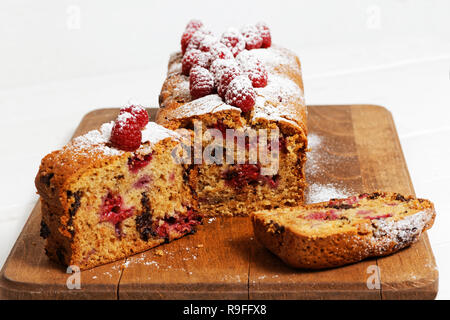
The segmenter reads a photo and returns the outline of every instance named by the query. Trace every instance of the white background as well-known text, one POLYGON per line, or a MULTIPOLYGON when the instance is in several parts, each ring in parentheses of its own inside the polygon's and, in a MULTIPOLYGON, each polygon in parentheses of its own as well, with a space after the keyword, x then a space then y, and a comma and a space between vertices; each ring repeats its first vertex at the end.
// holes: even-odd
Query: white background
POLYGON ((448 161, 450 157, 450 1, 416 1, 408 0, 386 1, 261 1, 160 1, 2 0, 0 6, 0 136, 1 146, 0 169, 0 265, 1 267, 37 199, 33 182, 41 157, 65 144, 85 113, 97 108, 122 106, 131 99, 150 106, 157 106, 159 90, 165 77, 168 55, 179 48, 179 39, 186 23, 192 18, 200 18, 218 34, 229 26, 238 26, 263 20, 271 27, 274 42, 294 50, 302 59, 307 104, 336 104, 367 103, 384 105, 393 113, 416 193, 435 202, 438 215, 435 225, 429 233, 440 273, 440 290, 437 298, 450 298, 450 208, 449 196, 450 172, 448 161))

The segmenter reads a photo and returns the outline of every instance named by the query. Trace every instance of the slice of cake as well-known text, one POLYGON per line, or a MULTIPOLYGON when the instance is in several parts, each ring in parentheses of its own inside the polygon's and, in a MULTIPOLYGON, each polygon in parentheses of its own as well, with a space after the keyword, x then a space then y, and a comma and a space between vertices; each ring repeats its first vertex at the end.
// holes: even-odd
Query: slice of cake
POLYGON ((411 197, 405 197, 396 193, 377 192, 370 194, 364 194, 343 199, 333 199, 328 202, 289 208, 256 212, 252 216, 255 237, 263 245, 289 265, 296 268, 319 269, 339 266, 359 261, 371 257, 388 255, 408 246, 417 241, 422 232, 430 228, 433 224, 435 216, 434 206, 430 201, 411 197))
MULTIPOLYGON (((160 109, 156 122, 172 130, 183 128, 195 133, 196 142, 201 146, 200 155, 204 157, 201 162, 192 161, 189 170, 189 184, 198 197, 200 213, 204 215, 246 215, 256 210, 296 205, 303 202, 306 183, 304 170, 307 148, 306 106, 304 100, 300 61, 296 55, 290 51, 272 44, 269 28, 263 24, 249 25, 239 30, 231 28, 218 38, 198 21, 190 21, 181 39, 182 51, 172 55, 169 62, 168 73, 160 94, 160 109), (265 149, 270 155, 267 162, 260 154, 254 162, 250 150, 257 145, 258 152, 265 149), (236 141, 241 137, 241 146, 226 143, 236 141), (219 148, 208 149, 212 142, 219 148), (218 142, 217 132, 222 135, 222 140, 218 142), (226 155, 233 155, 232 161, 227 160, 226 155), (208 156, 214 161, 205 161, 208 156), (237 155, 243 155, 240 162, 237 155)), ((191 154, 196 154, 193 141, 191 154)))
POLYGON ((42 215, 41 236, 46 238, 46 252, 51 259, 66 265, 76 265, 84 269, 107 263, 181 237, 194 231, 201 219, 196 212, 196 202, 188 185, 184 183, 184 168, 173 160, 173 153, 179 152, 180 136, 176 133, 152 122, 148 123, 148 115, 144 108, 130 107, 122 110, 116 122, 106 123, 99 130, 95 130, 75 139, 61 150, 49 154, 43 160, 36 178, 36 186, 41 199, 42 215))

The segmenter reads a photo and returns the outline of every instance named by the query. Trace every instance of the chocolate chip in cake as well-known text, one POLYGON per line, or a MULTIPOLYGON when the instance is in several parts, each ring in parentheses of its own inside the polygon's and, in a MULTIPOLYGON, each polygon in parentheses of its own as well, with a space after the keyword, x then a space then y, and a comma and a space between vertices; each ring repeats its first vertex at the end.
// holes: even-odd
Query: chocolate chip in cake
POLYGON ((400 194, 396 194, 395 200, 399 201, 406 202, 408 201, 405 197, 400 194))
POLYGON ((44 221, 41 221, 40 234, 40 235, 43 239, 47 239, 50 234, 50 230, 47 225, 44 221))
POLYGON ((377 192, 374 193, 368 196, 368 199, 372 199, 370 200, 376 199, 381 196, 381 194, 377 192))
POLYGON ((123 231, 122 224, 122 222, 118 222, 118 223, 114 225, 115 230, 115 234, 120 241, 125 234, 123 231))
POLYGON ((54 173, 51 173, 44 175, 40 177, 40 179, 41 183, 45 184, 48 188, 49 186, 50 188, 51 180, 54 176, 54 173))
POLYGON ((67 191, 67 195, 74 198, 74 201, 71 206, 69 210, 69 214, 71 217, 75 216, 76 212, 77 212, 81 205, 81 200, 83 193, 82 191, 78 191, 74 193, 70 191, 67 191))
POLYGON ((284 226, 280 226, 278 223, 274 223, 273 226, 275 231, 273 232, 276 234, 283 234, 281 233, 285 232, 285 228, 284 226))
POLYGON ((150 237, 150 236, 154 236, 156 235, 153 230, 152 227, 153 221, 151 215, 151 208, 149 199, 147 193, 143 192, 145 193, 142 193, 141 203, 143 208, 143 213, 140 215, 136 216, 136 229, 139 233, 140 234, 140 238, 144 241, 148 241, 150 237))
POLYGON ((339 204, 329 205, 326 206, 326 208, 331 208, 339 210, 344 209, 342 210, 346 210, 354 208, 353 205, 342 203, 339 204))
POLYGON ((141 203, 145 213, 150 213, 151 209, 150 205, 150 201, 146 192, 144 192, 140 195, 142 196, 141 201, 141 203))
POLYGON ((273 231, 274 234, 281 234, 285 231, 285 227, 280 225, 272 220, 269 221, 269 226, 273 231))

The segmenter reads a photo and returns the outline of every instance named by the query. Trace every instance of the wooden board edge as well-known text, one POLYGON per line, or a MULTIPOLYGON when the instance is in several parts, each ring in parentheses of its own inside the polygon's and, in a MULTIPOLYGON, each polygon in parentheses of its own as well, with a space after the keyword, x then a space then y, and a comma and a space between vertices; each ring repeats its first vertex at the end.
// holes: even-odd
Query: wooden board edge
MULTIPOLYGON (((411 281, 406 281, 394 283, 383 283, 383 279, 381 279, 381 300, 401 300, 418 299, 429 300, 433 299, 437 296, 438 290, 439 275, 435 258, 426 232, 424 232, 421 237, 420 241, 422 241, 425 247, 432 265, 428 266, 429 271, 425 276, 420 279, 415 279, 411 281)), ((401 144, 392 112, 385 107, 380 105, 368 104, 363 104, 359 105, 350 105, 357 113, 359 109, 365 109, 369 108, 385 114, 386 119, 388 119, 392 130, 395 144, 404 165, 404 174, 408 182, 408 186, 411 191, 411 195, 415 196, 415 193, 405 156, 401 144)), ((378 267, 381 262, 379 257, 376 260, 378 267)))
POLYGON ((121 294, 119 287, 118 298, 120 300, 140 300, 144 299, 147 300, 183 300, 187 299, 192 300, 248 300, 248 290, 225 291, 217 290, 211 288, 207 290, 189 291, 188 298, 186 290, 162 290, 158 289, 152 290, 145 289, 141 291, 131 290, 127 290, 121 294))
POLYGON ((438 294, 439 284, 439 272, 435 260, 427 232, 424 232, 421 236, 420 240, 426 248, 428 254, 430 255, 429 259, 433 264, 428 267, 428 272, 421 278, 394 284, 390 283, 382 283, 381 293, 383 300, 434 300, 438 294))
MULTIPOLYGON (((430 255, 430 259, 433 264, 429 269, 429 273, 421 279, 416 279, 407 284, 402 282, 400 286, 404 285, 404 286, 408 285, 410 288, 399 289, 386 283, 382 284, 381 295, 383 300, 414 299, 434 300, 438 292, 439 274, 436 262, 427 233, 425 232, 421 236, 421 241, 423 241, 427 250, 430 255)), ((390 120, 393 131, 396 138, 395 141, 405 166, 405 173, 408 178, 409 184, 414 196, 416 195, 409 170, 395 123, 393 115, 386 107, 379 105, 363 105, 366 107, 370 107, 380 109, 385 113, 387 118, 390 120)))

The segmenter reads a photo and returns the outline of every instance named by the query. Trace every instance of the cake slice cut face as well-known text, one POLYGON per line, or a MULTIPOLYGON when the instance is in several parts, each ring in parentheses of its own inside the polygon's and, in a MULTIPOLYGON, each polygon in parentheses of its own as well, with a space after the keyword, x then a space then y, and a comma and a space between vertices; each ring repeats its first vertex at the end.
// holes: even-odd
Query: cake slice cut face
POLYGON ((279 257, 290 266, 298 268, 319 269, 339 266, 359 261, 371 257, 388 255, 408 246, 417 241, 422 232, 430 228, 433 224, 435 216, 434 206, 430 201, 411 197, 405 197, 396 193, 377 192, 370 194, 366 193, 344 199, 333 199, 328 202, 289 208, 256 212, 252 216, 255 236, 258 241, 279 257))
POLYGON ((52 259, 66 265, 76 265, 83 269, 103 264, 137 253, 194 232, 201 219, 196 212, 196 203, 189 188, 184 182, 184 168, 174 161, 172 153, 179 144, 179 137, 176 133, 154 123, 149 123, 142 132, 142 144, 136 151, 128 152, 110 146, 110 136, 114 123, 107 123, 99 130, 95 130, 75 139, 61 150, 51 153, 43 159, 36 181, 36 185, 41 198, 42 213, 41 236, 47 239, 46 246, 47 255, 52 259))

